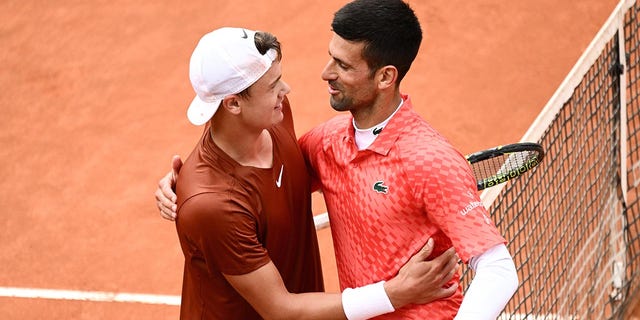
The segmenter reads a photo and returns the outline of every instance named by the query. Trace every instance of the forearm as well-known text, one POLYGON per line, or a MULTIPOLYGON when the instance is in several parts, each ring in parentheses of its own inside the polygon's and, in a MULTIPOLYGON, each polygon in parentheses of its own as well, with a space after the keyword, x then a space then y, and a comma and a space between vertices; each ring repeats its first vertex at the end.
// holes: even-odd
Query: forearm
POLYGON ((347 319, 344 312, 342 304, 342 295, 339 293, 302 293, 300 294, 287 294, 282 301, 273 301, 272 307, 259 313, 266 319, 308 319, 312 320, 319 319, 347 319))
POLYGON ((433 250, 433 241, 431 238, 399 271, 395 277, 386 282, 380 282, 353 289, 347 289, 341 294, 313 293, 291 294, 285 287, 278 271, 271 262, 257 270, 248 274, 236 276, 224 275, 231 284, 260 314, 263 318, 294 319, 342 319, 357 320, 366 319, 392 312, 396 309, 410 303, 422 304, 450 296, 456 291, 457 285, 444 287, 456 271, 458 258, 452 248, 432 260, 427 260, 433 250))
POLYGON ((489 250, 475 260, 470 266, 475 270, 475 274, 471 283, 466 293, 455 320, 464 320, 471 319, 475 320, 490 319, 496 319, 502 311, 515 292, 518 286, 518 281, 516 269, 510 254, 504 245, 499 245, 489 250))
POLYGON ((303 293, 297 294, 289 293, 273 263, 270 263, 251 273, 237 276, 225 275, 227 279, 236 290, 248 301, 263 318, 268 319, 345 319, 356 320, 365 319, 394 311, 393 307, 386 294, 383 282, 354 289, 348 289, 341 293, 303 293))
POLYGON ((395 311, 385 292, 383 282, 378 283, 352 289, 346 289, 342 294, 318 293, 289 294, 280 301, 274 301, 274 306, 280 306, 269 311, 262 316, 266 319, 338 319, 361 320, 367 319, 395 311))
POLYGON ((384 282, 377 283, 352 289, 348 288, 341 294, 319 294, 311 293, 298 295, 295 304, 299 306, 298 311, 293 319, 338 319, 361 320, 372 318, 395 310, 386 294, 384 287, 384 282))

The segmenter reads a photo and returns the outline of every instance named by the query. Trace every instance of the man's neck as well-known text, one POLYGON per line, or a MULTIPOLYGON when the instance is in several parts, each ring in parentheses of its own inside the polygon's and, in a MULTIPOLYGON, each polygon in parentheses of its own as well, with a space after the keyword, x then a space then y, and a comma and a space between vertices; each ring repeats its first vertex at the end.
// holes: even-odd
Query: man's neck
POLYGON ((265 129, 258 131, 252 132, 248 130, 243 130, 243 126, 237 126, 228 124, 217 126, 213 123, 210 127, 209 132, 214 143, 223 151, 238 163, 244 166, 250 166, 260 168, 271 168, 273 160, 273 144, 270 133, 265 129))
POLYGON ((364 129, 373 127, 389 118, 397 109, 402 100, 400 94, 398 93, 388 99, 381 98, 368 108, 360 110, 353 110, 352 114, 354 118, 354 122, 357 127, 364 129))

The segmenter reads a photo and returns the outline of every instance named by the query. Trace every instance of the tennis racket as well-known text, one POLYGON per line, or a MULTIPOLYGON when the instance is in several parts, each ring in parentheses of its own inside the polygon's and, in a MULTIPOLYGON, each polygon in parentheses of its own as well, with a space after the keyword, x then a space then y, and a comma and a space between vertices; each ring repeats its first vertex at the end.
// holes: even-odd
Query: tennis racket
POLYGON ((538 166, 542 160, 545 154, 543 147, 540 144, 527 142, 518 143, 501 146, 473 153, 465 156, 471 165, 474 174, 476 178, 478 191, 487 188, 492 187, 518 177, 538 166))

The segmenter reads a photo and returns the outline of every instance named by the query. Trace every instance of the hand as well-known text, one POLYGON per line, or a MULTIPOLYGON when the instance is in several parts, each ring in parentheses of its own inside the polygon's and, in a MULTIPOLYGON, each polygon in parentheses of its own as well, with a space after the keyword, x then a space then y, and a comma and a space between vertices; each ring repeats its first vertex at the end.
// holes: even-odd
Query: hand
POLYGON ((172 170, 165 175, 158 183, 158 188, 155 192, 156 203, 162 217, 169 220, 174 221, 177 215, 177 207, 176 203, 177 197, 174 191, 175 186, 178 178, 178 174, 183 163, 182 162, 180 156, 174 155, 171 162, 172 170))
POLYGON ((451 280, 457 269, 458 258, 452 247, 436 258, 430 261, 425 260, 430 256, 433 249, 433 239, 429 239, 426 245, 407 262, 400 270, 398 275, 384 284, 388 296, 395 309, 397 309, 409 303, 424 304, 443 298, 451 296, 458 289, 458 282, 449 287, 444 287, 449 280, 451 280))

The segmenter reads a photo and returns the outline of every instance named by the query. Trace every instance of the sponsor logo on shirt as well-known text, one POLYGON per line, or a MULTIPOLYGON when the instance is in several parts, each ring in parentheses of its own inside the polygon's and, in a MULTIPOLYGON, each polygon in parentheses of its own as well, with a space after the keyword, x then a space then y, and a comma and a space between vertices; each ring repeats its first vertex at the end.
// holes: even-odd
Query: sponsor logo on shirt
POLYGON ((279 189, 281 187, 282 177, 284 166, 285 165, 281 165, 281 167, 278 179, 276 181, 276 185, 279 189))
MULTIPOLYGON (((481 201, 471 201, 458 213, 462 216, 465 216, 470 213, 473 209, 480 207, 484 206, 483 205, 481 201)), ((486 224, 491 224, 491 220, 483 211, 482 213, 483 217, 486 224)), ((473 199, 473 196, 469 191, 468 196, 473 199)))
POLYGON ((481 202, 477 201, 469 203, 464 209, 460 211, 460 215, 465 216, 471 211, 474 209, 483 205, 481 202))
POLYGON ((376 181, 373 186, 373 190, 379 193, 387 194, 388 192, 389 187, 385 185, 383 181, 376 181))

